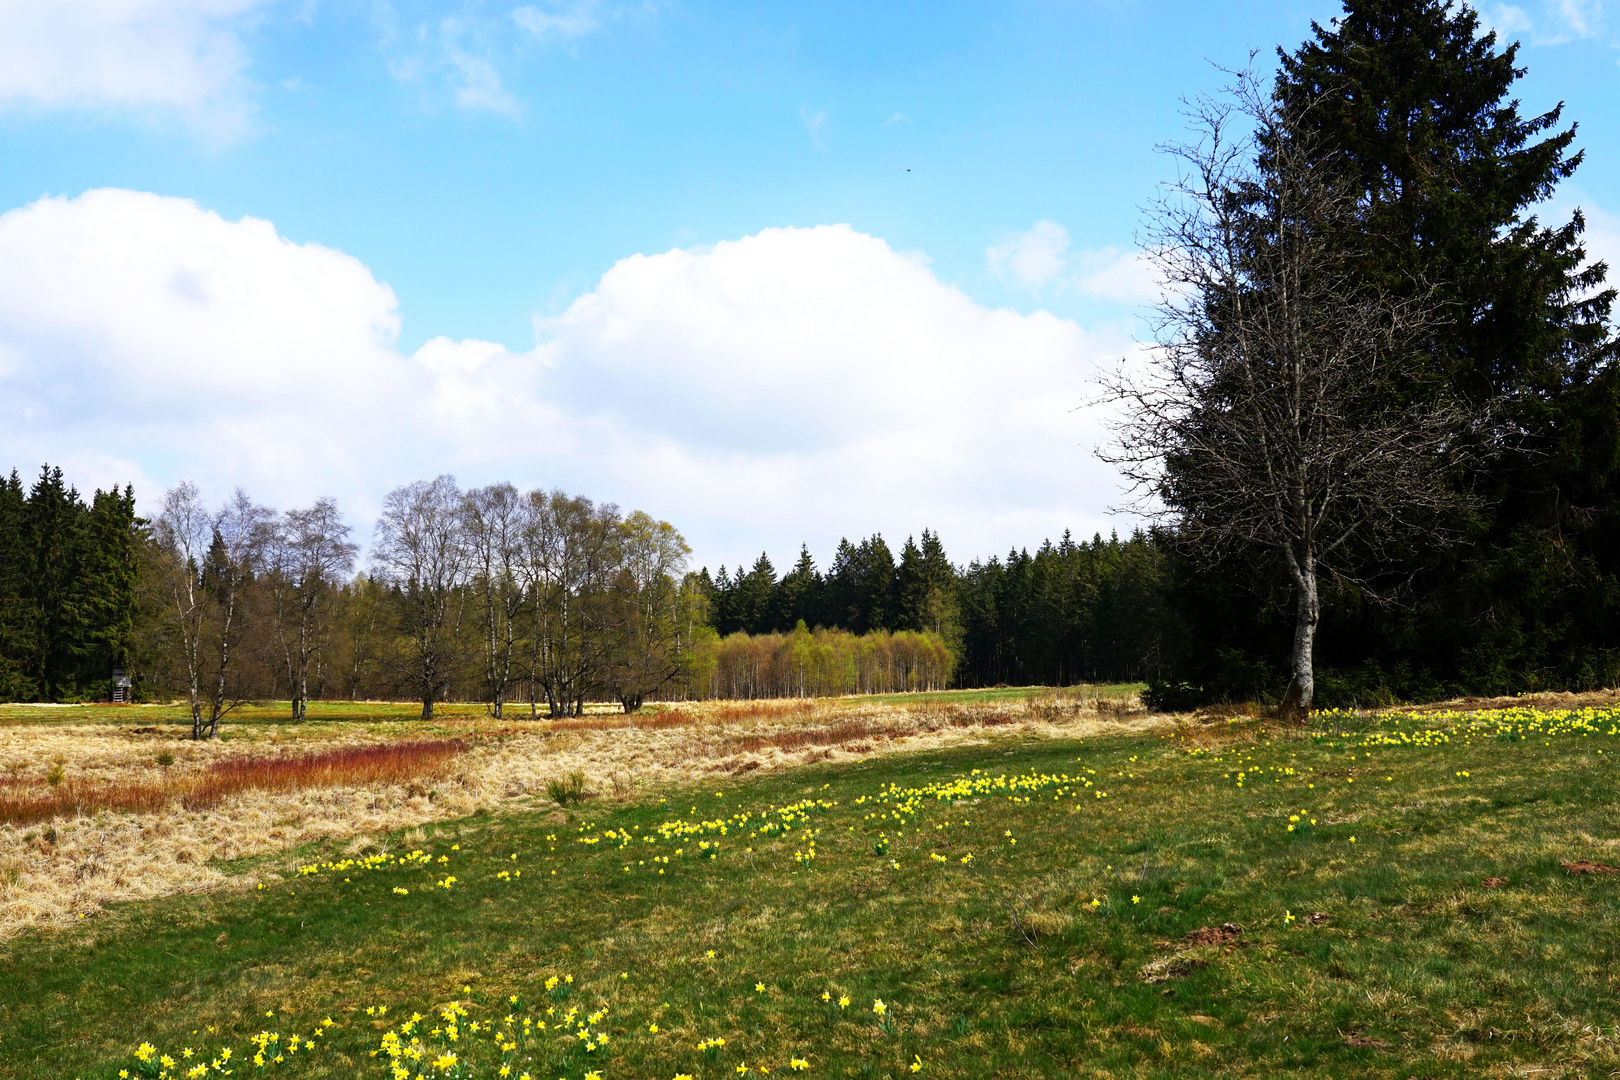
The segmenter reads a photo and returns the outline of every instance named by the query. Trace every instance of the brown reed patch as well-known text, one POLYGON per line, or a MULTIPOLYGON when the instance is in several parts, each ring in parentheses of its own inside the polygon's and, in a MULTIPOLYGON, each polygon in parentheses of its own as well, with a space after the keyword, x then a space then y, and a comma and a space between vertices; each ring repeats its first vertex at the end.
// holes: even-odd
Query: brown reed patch
POLYGON ((586 717, 542 721, 542 731, 571 731, 658 730, 755 722, 788 721, 810 717, 827 708, 827 699, 764 699, 745 701, 725 701, 683 704, 648 712, 625 715, 586 717))
POLYGON ((31 784, 9 783, 0 786, 0 823, 23 826, 61 817, 89 816, 99 811, 150 813, 178 803, 188 810, 208 809, 226 798, 248 792, 282 792, 319 787, 356 786, 395 783, 421 776, 442 766, 464 748, 461 740, 436 740, 345 747, 311 753, 233 758, 211 763, 200 772, 161 783, 135 781, 111 783, 75 779, 63 781, 38 793, 31 784))
POLYGON ((677 709, 639 715, 627 715, 604 717, 589 717, 543 721, 540 730, 560 732, 571 731, 658 730, 695 726, 713 721, 690 712, 677 709))
POLYGON ((900 732, 902 728, 859 720, 849 720, 818 728, 792 729, 770 734, 749 735, 730 740, 726 745, 725 752, 736 753, 757 752, 769 747, 785 750, 794 750, 809 746, 834 746, 871 738, 884 738, 900 732))

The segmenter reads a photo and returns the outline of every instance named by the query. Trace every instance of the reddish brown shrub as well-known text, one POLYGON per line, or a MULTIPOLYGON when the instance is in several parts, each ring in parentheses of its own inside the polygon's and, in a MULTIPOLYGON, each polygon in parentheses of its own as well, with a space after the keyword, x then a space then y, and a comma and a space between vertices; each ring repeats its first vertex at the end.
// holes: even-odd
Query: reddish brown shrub
POLYGON ((307 788, 398 783, 438 770, 464 748, 460 740, 438 740, 342 748, 303 754, 238 758, 217 762, 196 774, 159 785, 147 783, 101 784, 70 779, 45 790, 10 783, 0 787, 0 822, 23 826, 60 817, 89 815, 99 811, 154 812, 178 802, 190 810, 209 807, 230 796, 250 791, 289 791, 307 788))

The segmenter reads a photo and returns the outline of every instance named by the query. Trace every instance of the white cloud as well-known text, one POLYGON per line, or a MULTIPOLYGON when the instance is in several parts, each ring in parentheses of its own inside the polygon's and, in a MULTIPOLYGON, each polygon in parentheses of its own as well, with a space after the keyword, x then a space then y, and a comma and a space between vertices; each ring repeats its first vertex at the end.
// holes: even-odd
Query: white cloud
POLYGON ((1511 39, 1527 34, 1535 27, 1529 15, 1521 6, 1503 4, 1480 9, 1481 21, 1486 29, 1494 30, 1500 38, 1511 39))
POLYGON ((1141 251, 1125 250, 1111 246, 1082 252, 1076 262, 1075 274, 1067 283, 1067 287, 1083 295, 1133 305, 1151 304, 1158 300, 1161 294, 1156 270, 1141 251))
POLYGON ((770 230, 729 243, 623 259, 559 316, 536 322, 540 345, 521 353, 492 342, 433 339, 409 356, 399 351, 396 297, 353 257, 317 245, 288 242, 265 220, 227 221, 184 200, 106 189, 71 199, 47 198, 0 217, 0 458, 27 468, 49 459, 85 488, 133 479, 147 508, 167 484, 189 477, 217 497, 239 483, 273 505, 300 505, 332 493, 365 532, 382 494, 398 483, 451 470, 467 484, 506 478, 522 485, 558 486, 649 510, 680 525, 709 565, 751 557, 764 547, 786 559, 803 539, 825 558, 840 535, 881 531, 896 541, 925 526, 938 528, 957 557, 989 553, 1062 531, 1108 528, 1103 509, 1119 497, 1113 474, 1088 453, 1101 438, 1096 417, 1071 411, 1091 395, 1091 373, 1131 347, 1048 314, 989 309, 938 280, 923 260, 845 226, 770 230))
POLYGON ((188 475, 222 493, 238 482, 271 498, 286 499, 330 485, 350 491, 399 448, 382 446, 396 417, 405 423, 429 380, 403 363, 392 345, 399 327, 395 297, 356 260, 331 249, 288 242, 267 222, 250 218, 231 223, 184 200, 103 189, 72 199, 46 198, 0 217, 0 347, 14 359, 0 395, 0 443, 9 462, 25 465, 48 459, 94 485, 133 478, 150 500, 160 485, 188 475))
POLYGON ((1066 228, 1055 222, 1042 219, 1023 232, 1014 234, 985 250, 990 272, 1003 281, 1037 293, 1051 285, 1057 294, 1073 293, 1128 304, 1152 303, 1160 294, 1152 267, 1139 252, 1121 250, 1115 246, 1070 253, 1071 238, 1066 228))
POLYGON ((505 88, 498 70, 490 59, 465 52, 451 40, 447 40, 445 50, 449 66, 455 73, 455 87, 454 100, 458 108, 470 111, 487 111, 514 118, 521 116, 522 109, 516 98, 505 88))
POLYGON ((815 149, 819 151, 825 151, 828 145, 827 140, 829 125, 829 115, 825 109, 812 110, 808 108, 800 108, 800 118, 808 134, 815 149))
POLYGON ((207 129, 223 134, 239 130, 250 112, 243 95, 246 60, 238 32, 242 18, 269 0, 6 0, 0 4, 0 102, 41 107, 103 107, 170 110, 207 129))
POLYGON ((1067 319, 986 308, 937 279, 925 262, 842 225, 810 229, 771 229, 736 242, 623 260, 562 316, 537 323, 557 400, 582 413, 621 483, 676 506, 685 520, 703 523, 698 550, 739 556, 767 547, 786 556, 801 538, 825 555, 839 535, 881 529, 896 540, 927 525, 940 529, 955 553, 984 553, 1062 530, 1096 528, 1116 490, 1112 474, 1090 457, 1096 418, 1071 411, 1091 394, 1092 366, 1129 348, 1125 341, 1096 339, 1067 319))
POLYGON ((512 15, 515 24, 541 41, 552 39, 575 40, 588 34, 600 27, 600 4, 595 0, 575 0, 565 3, 547 3, 540 5, 526 5, 513 10, 512 15))
POLYGON ((1497 4, 1484 7, 1480 11, 1482 24, 1486 29, 1495 30, 1502 39, 1511 40, 1518 39, 1533 45, 1546 46, 1563 44, 1576 40, 1604 37, 1606 24, 1604 0, 1543 0, 1533 8, 1512 4, 1497 4))
MULTIPOLYGON (((423 83, 432 75, 446 78, 454 105, 463 111, 490 112, 516 119, 522 117, 523 105, 506 87, 496 60, 497 40, 505 30, 505 24, 474 17, 444 17, 436 26, 424 23, 415 28, 413 50, 389 59, 389 74, 398 82, 423 83)), ((392 48, 401 40, 391 17, 377 20, 383 32, 383 47, 392 48)))
POLYGON ((1070 236, 1064 227, 1050 220, 1040 220, 1031 227, 987 249, 986 254, 992 272, 1002 279, 1035 291, 1057 280, 1065 272, 1070 236))

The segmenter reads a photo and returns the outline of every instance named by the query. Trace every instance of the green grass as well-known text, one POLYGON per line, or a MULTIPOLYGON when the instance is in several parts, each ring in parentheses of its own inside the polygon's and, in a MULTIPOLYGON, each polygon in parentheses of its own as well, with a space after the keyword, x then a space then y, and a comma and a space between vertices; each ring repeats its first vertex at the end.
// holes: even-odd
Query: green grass
MULTIPOLYGON (((539 814, 475 818, 440 827, 419 844, 430 864, 326 870, 265 889, 125 905, 68 933, 28 935, 0 949, 0 1073, 16 1078, 115 1078, 144 1038, 166 1053, 233 1046, 236 1077, 255 1076, 248 1038, 260 1030, 306 1036, 331 1019, 317 1046, 265 1066, 264 1076, 388 1078, 387 1057, 370 1057, 385 1032, 415 1011, 444 1031, 434 1009, 458 1001, 459 1076, 489 1076, 501 1053, 468 1027, 513 1016, 515 1076, 713 1079, 806 1059, 809 1077, 937 1076, 1340 1077, 1607 1075, 1617 1068, 1620 876, 1570 876, 1560 860, 1617 861, 1613 727, 1461 731, 1427 745, 1364 746, 1367 721, 1342 717, 1316 737, 1218 724, 1195 755, 1190 740, 1153 736, 1058 742, 1005 738, 949 751, 815 767, 623 804, 585 803, 567 823, 539 814), (963 778, 1058 776, 1084 779, 968 792, 963 798, 879 798, 891 783, 913 789, 963 778), (571 1005, 593 1013, 611 1041, 591 1052, 554 1030, 571 1005), (733 819, 745 812, 747 826, 648 843, 667 822, 733 819), (1243 930, 1231 943, 1190 944, 1188 934, 1231 922, 1243 930), (793 804, 792 831, 749 835, 793 804), (522 1041, 523 1017, 552 1026, 522 1041), (637 838, 621 852, 607 830, 637 838)), ((1413 733, 1433 717, 1382 728, 1413 733)))

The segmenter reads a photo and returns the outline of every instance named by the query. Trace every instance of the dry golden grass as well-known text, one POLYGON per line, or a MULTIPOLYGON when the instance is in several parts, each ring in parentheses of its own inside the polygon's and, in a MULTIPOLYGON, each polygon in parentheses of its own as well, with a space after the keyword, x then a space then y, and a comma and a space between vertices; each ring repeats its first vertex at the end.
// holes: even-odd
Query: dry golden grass
MULTIPOLYGON (((1169 727, 1173 718, 1146 715, 1126 700, 1051 693, 1020 701, 975 704, 866 702, 861 699, 696 703, 627 718, 602 716, 557 723, 461 716, 434 725, 433 735, 461 737, 468 746, 439 773, 405 782, 248 791, 194 812, 175 804, 144 812, 102 812, 22 826, 0 825, 0 940, 34 927, 63 926, 107 903, 252 885, 287 869, 287 860, 271 859, 247 872, 227 872, 223 864, 318 843, 325 849, 358 849, 384 833, 485 811, 548 808, 547 781, 579 771, 599 798, 627 798, 640 789, 722 775, 786 768, 812 761, 844 760, 901 750, 926 750, 1003 735, 1078 737, 1169 727)), ((114 787, 184 786, 230 762, 398 742, 423 736, 419 724, 370 722, 231 726, 229 742, 193 743, 168 730, 109 725, 0 725, 0 782, 14 789, 44 791, 54 769, 59 784, 114 787)))

